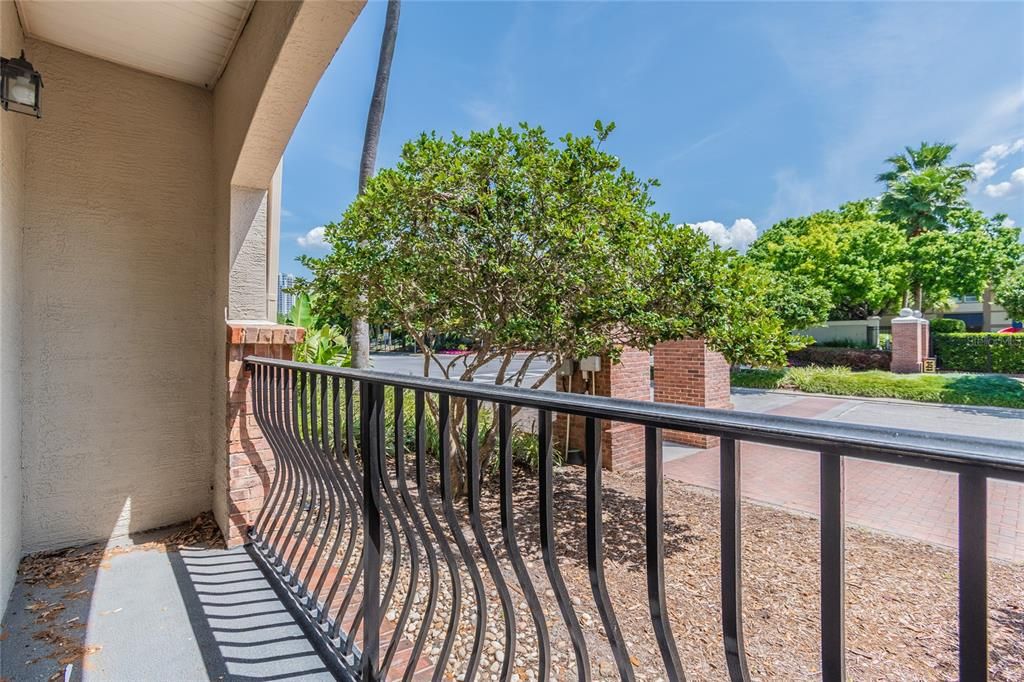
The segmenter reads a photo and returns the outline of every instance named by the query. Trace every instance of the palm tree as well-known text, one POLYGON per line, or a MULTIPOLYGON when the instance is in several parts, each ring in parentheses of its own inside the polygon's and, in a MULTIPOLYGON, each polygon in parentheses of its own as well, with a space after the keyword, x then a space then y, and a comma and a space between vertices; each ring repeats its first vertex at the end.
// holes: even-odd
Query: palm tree
MULTIPOLYGON (((904 152, 885 159, 891 168, 877 176, 877 181, 885 183, 886 188, 879 203, 880 217, 902 226, 909 240, 931 230, 949 230, 952 211, 966 207, 967 184, 975 180, 975 173, 972 164, 948 165, 948 160, 955 148, 952 144, 922 142, 918 148, 906 147, 904 152)), ((913 281, 916 309, 922 309, 924 296, 923 286, 920 281, 913 281)), ((904 300, 909 298, 909 291, 904 300)))
MULTIPOLYGON (((362 195, 369 180, 375 172, 375 164, 386 100, 400 13, 400 0, 389 0, 385 20, 374 86, 367 118, 359 172, 358 195, 362 195)), ((357 316, 352 319, 351 332, 351 367, 364 369, 369 367, 369 325, 366 316, 357 316)), ((358 292, 359 302, 365 304, 367 295, 363 292, 358 292)))

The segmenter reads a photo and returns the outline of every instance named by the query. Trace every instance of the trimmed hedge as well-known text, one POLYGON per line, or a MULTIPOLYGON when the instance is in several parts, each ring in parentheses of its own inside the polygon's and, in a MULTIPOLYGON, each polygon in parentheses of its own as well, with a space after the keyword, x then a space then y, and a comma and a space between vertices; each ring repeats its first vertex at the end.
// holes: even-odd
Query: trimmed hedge
POLYGON ((935 334, 958 333, 966 333, 966 321, 954 318, 940 318, 933 320, 930 324, 931 332, 935 334))
POLYGON ((934 335, 935 353, 943 370, 978 372, 989 372, 1011 374, 1024 374, 1024 334, 974 333, 942 333, 934 335))
POLYGON ((890 370, 891 352, 877 349, 863 349, 823 346, 814 344, 797 351, 793 351, 788 354, 788 362, 794 366, 804 366, 813 365, 825 367, 846 367, 857 370, 890 370))
POLYGON ((833 395, 889 398, 961 405, 976 405, 1024 408, 1024 383, 1010 377, 994 375, 958 374, 913 374, 899 375, 881 371, 854 372, 844 367, 803 367, 780 370, 758 369, 736 370, 732 372, 732 386, 765 389, 785 389, 833 395))

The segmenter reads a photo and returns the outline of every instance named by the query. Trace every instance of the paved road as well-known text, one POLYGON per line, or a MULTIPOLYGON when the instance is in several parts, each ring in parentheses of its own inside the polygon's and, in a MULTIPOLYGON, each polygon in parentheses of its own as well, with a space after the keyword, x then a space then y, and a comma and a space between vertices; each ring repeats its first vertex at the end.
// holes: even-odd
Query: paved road
MULTIPOLYGON (((847 398, 815 397, 813 417, 848 423, 867 424, 1006 439, 1024 439, 1024 410, 961 406, 952 406, 847 398)), ((734 388, 732 397, 736 410, 764 413, 810 397, 787 393, 734 388)), ((387 372, 422 375, 423 367, 422 356, 413 354, 374 354, 372 358, 375 369, 387 372)), ((492 362, 477 373, 475 381, 493 382, 499 367, 499 362, 492 362)), ((532 363, 528 373, 528 383, 542 376, 548 366, 545 360, 538 358, 532 363)), ((510 370, 515 372, 527 356, 523 354, 512 363, 510 370)), ((543 389, 554 390, 555 386, 553 377, 544 384, 543 389)), ((434 365, 430 376, 442 377, 440 370, 434 365)))
MULTIPOLYGON (((423 356, 418 354, 379 353, 370 355, 374 370, 423 376, 423 356)), ((544 375, 550 365, 544 358, 536 358, 530 365, 523 385, 527 387, 544 375)), ((500 361, 494 361, 481 368, 476 374, 473 381, 493 383, 500 368, 500 361)), ((519 370, 528 355, 524 353, 516 356, 507 371, 511 373, 519 370)), ((444 374, 436 364, 432 363, 430 369, 430 376, 437 378, 444 378, 444 374)), ((463 366, 457 359, 451 374, 455 379, 463 366)), ((551 378, 541 387, 546 390, 555 390, 554 378, 551 378)), ((438 359, 443 363, 449 363, 457 357, 442 355, 438 359)))

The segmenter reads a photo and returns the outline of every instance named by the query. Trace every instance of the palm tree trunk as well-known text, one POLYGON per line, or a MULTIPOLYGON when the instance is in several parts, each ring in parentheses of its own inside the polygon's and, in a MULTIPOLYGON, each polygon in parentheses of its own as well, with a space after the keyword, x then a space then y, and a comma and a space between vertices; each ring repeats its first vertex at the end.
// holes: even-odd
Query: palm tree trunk
MULTIPOLYGON (((369 180, 375 172, 375 164, 382 122, 386 103, 388 85, 396 40, 400 11, 400 0, 389 0, 382 37, 375 82, 366 124, 359 174, 358 194, 362 195, 369 180)), ((369 367, 369 326, 366 317, 356 317, 352 319, 351 332, 351 367, 364 369, 369 367)), ((365 305, 367 301, 365 290, 358 294, 360 304, 365 305)))

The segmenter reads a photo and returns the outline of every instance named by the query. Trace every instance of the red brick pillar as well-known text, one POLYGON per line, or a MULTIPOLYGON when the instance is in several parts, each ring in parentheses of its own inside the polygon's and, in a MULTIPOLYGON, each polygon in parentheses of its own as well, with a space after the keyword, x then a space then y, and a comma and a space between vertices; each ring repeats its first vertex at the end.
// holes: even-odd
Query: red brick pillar
MULTIPOLYGON (((571 393, 589 393, 593 395, 646 401, 650 401, 650 356, 649 351, 623 347, 619 362, 614 364, 606 357, 601 358, 601 369, 591 376, 591 385, 586 384, 588 377, 577 369, 572 376, 571 393)), ((639 425, 602 420, 602 460, 604 468, 616 471, 641 467, 644 463, 644 428, 639 425)), ((569 449, 584 450, 584 418, 574 416, 569 419, 569 449)), ((566 415, 556 413, 553 431, 554 445, 557 451, 565 453, 566 415)), ((569 391, 568 377, 559 377, 556 381, 558 391, 569 391)))
POLYGON ((227 416, 226 449, 215 470, 214 513, 228 546, 236 546, 246 543, 246 529, 255 519, 262 505, 274 472, 274 456, 255 421, 249 387, 250 372, 245 371, 243 358, 252 355, 291 360, 294 345, 303 339, 304 329, 269 323, 229 322, 227 326, 227 416))
POLYGON ((892 356, 890 368, 893 373, 918 373, 922 371, 923 361, 927 354, 928 336, 929 326, 926 320, 916 316, 910 308, 905 308, 900 311, 900 316, 892 320, 892 356))
MULTIPOLYGON (((687 339, 657 344, 654 348, 654 401, 700 407, 732 409, 731 394, 730 366, 722 355, 710 349, 703 339, 687 339)), ((678 431, 664 431, 664 441, 704 448, 716 447, 719 439, 715 437, 678 431)))

